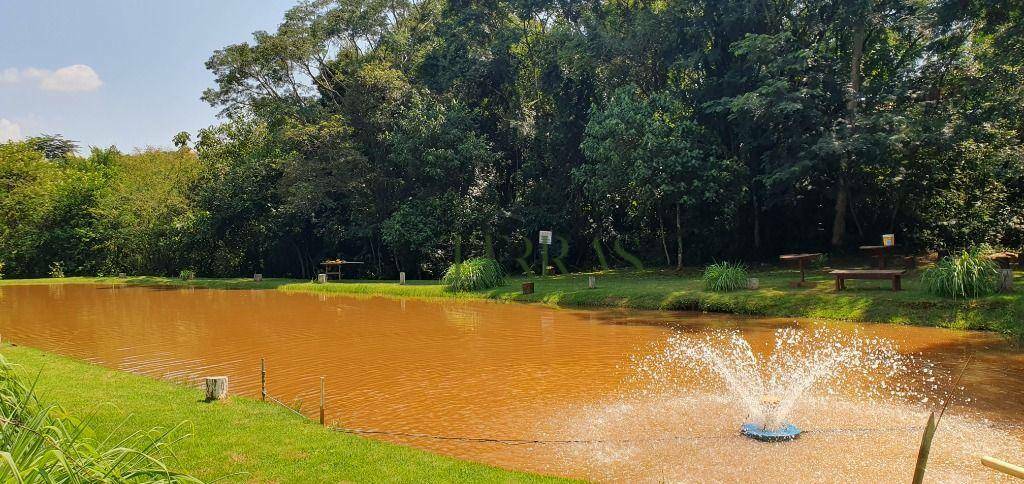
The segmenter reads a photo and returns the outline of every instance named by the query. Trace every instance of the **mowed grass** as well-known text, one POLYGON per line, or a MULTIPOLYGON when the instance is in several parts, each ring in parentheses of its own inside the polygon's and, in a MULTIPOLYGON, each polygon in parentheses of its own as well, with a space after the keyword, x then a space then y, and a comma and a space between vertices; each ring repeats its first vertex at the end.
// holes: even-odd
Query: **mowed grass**
POLYGON ((806 287, 793 287, 789 284, 800 277, 795 270, 771 270, 751 271, 750 276, 760 279, 759 289, 715 293, 705 289, 698 269, 683 272, 618 270, 539 277, 511 277, 499 288, 468 292, 449 292, 437 281, 410 280, 405 286, 393 281, 346 280, 324 284, 288 279, 267 279, 258 283, 248 279, 199 279, 191 281, 157 277, 40 279, 4 281, 0 280, 0 284, 49 283, 120 283, 136 285, 167 285, 233 289, 266 289, 327 294, 430 298, 463 298, 538 303, 564 307, 613 307, 660 310, 688 310, 785 317, 797 317, 937 326, 950 328, 994 330, 1024 339, 1024 298, 1020 291, 971 299, 957 300, 936 296, 926 291, 917 271, 908 274, 903 281, 903 291, 892 292, 889 281, 856 280, 847 282, 847 291, 835 292, 833 278, 821 271, 810 271, 806 287), (535 282, 535 293, 528 295, 521 294, 521 284, 527 281, 535 282), (587 278, 592 275, 597 276, 597 289, 587 289, 587 278))
POLYGON ((181 430, 192 434, 171 447, 175 455, 169 462, 171 468, 208 480, 226 478, 230 482, 467 482, 567 482, 558 479, 508 471, 480 464, 456 460, 414 449, 328 430, 279 406, 234 396, 223 402, 203 403, 201 392, 196 389, 113 370, 28 348, 3 345, 0 351, 30 382, 38 378, 36 386, 40 400, 59 404, 71 413, 87 420, 99 437, 111 434, 121 436, 158 427, 170 429, 183 422, 189 423, 181 430))

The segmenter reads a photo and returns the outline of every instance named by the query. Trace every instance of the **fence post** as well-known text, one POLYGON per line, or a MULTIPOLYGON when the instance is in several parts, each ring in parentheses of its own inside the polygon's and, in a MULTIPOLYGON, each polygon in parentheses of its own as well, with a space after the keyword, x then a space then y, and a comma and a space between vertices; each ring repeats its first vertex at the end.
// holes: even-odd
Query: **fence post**
POLYGON ((321 375, 320 380, 320 410, 319 414, 320 420, 321 425, 325 425, 325 388, 324 383, 325 377, 321 375))
POLYGON ((261 367, 261 379, 260 377, 261 385, 261 400, 265 402, 267 397, 266 382, 266 373, 265 358, 261 357, 260 361, 261 367))

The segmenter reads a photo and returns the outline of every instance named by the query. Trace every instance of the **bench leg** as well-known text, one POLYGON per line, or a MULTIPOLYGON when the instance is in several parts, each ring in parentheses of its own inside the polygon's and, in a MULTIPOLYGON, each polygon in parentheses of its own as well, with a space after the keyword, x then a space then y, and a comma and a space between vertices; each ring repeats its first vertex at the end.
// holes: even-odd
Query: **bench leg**
POLYGON ((836 276, 835 281, 835 290, 838 291, 845 289, 844 279, 840 276, 836 276))
POLYGON ((893 277, 892 285, 893 291, 901 291, 901 276, 897 275, 893 277))

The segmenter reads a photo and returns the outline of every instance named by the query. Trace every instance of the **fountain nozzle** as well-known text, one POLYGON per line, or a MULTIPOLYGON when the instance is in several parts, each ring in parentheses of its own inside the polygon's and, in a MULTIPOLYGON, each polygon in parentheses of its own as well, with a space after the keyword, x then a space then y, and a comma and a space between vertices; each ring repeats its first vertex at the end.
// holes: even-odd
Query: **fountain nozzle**
POLYGON ((756 440, 766 442, 778 442, 794 440, 801 434, 801 430, 794 425, 789 423, 776 421, 778 410, 781 404, 781 399, 775 396, 767 395, 761 399, 763 423, 748 422, 741 426, 741 434, 756 440))

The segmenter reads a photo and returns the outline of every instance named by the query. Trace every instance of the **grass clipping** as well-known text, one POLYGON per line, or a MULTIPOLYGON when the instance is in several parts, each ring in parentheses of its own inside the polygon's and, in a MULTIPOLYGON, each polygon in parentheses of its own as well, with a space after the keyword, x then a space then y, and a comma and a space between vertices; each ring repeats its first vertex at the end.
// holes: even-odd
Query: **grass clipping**
POLYGON ((741 264, 726 262, 720 262, 709 265, 705 268, 702 277, 705 289, 717 292, 725 292, 738 290, 746 287, 748 276, 746 268, 741 264))
POLYGON ((473 258, 460 263, 453 264, 446 272, 442 279, 442 283, 448 291, 469 291, 494 288, 500 286, 504 283, 504 272, 496 260, 488 258, 473 258))
POLYGON ((999 278, 999 272, 997 264, 987 257, 982 249, 975 248, 962 251, 959 255, 946 257, 941 260, 933 267, 926 270, 922 275, 922 280, 926 288, 934 294, 955 299, 979 297, 994 293, 997 289, 999 278))

